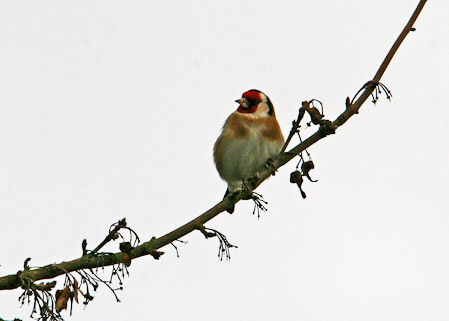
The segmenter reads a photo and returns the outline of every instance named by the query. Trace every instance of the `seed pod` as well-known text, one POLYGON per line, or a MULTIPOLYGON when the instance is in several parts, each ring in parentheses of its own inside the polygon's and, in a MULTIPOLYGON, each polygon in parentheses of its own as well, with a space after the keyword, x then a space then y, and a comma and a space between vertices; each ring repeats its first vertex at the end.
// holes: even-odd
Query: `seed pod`
POLYGON ((293 183, 297 183, 295 184, 302 183, 303 179, 301 173, 299 171, 295 171, 291 173, 290 178, 290 182, 293 183))
POLYGON ((301 195, 305 200, 306 196, 306 195, 302 188, 303 179, 301 174, 299 171, 295 171, 291 173, 290 178, 290 182, 294 184, 297 184, 298 188, 300 189, 301 195))
POLYGON ((301 169, 303 173, 303 175, 307 177, 311 182, 316 182, 319 180, 314 180, 310 177, 309 173, 311 169, 314 169, 314 165, 313 161, 309 160, 309 161, 304 162, 301 167, 301 169))
POLYGON ((119 247, 121 252, 123 253, 122 258, 124 264, 128 267, 131 265, 131 259, 132 261, 131 254, 132 246, 130 242, 122 242, 119 247))

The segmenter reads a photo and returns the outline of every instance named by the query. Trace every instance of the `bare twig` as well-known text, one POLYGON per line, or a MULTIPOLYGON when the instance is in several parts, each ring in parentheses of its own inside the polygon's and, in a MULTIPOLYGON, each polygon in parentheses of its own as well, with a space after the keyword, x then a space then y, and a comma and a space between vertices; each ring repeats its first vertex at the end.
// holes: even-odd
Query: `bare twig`
POLYGON ((362 94, 355 102, 350 104, 346 111, 339 116, 333 123, 338 127, 344 124, 353 114, 358 113, 361 106, 379 83, 381 78, 396 52, 409 32, 414 31, 413 25, 417 19, 423 8, 427 0, 420 0, 420 1, 417 7, 406 25, 387 54, 372 80, 370 81, 371 85, 366 87, 362 94))
POLYGON ((206 228, 203 227, 204 231, 204 233, 202 234, 212 235, 217 237, 219 241, 219 249, 218 256, 222 261, 225 256, 226 260, 230 260, 230 248, 235 247, 233 248, 238 248, 237 246, 233 245, 228 241, 226 236, 222 233, 214 229, 206 228))
POLYGON ((200 225, 196 228, 206 237, 204 238, 208 238, 215 237, 216 235, 216 233, 210 232, 209 233, 203 225, 200 225))
POLYGON ((96 253, 105 245, 110 241, 116 239, 117 237, 117 233, 120 229, 125 228, 127 224, 126 222, 126 218, 124 218, 111 226, 111 228, 108 234, 104 240, 93 250, 89 253, 93 254, 96 253))
POLYGON ((280 154, 283 154, 285 151, 291 140, 296 133, 297 133, 300 126, 300 123, 305 113, 305 111, 304 104, 308 102, 304 102, 301 104, 303 104, 302 108, 299 109, 299 111, 297 119, 292 122, 292 127, 288 136, 280 152, 280 154))
POLYGON ((185 241, 179 240, 175 240, 175 241, 171 243, 170 243, 175 249, 177 257, 181 257, 179 255, 178 248, 174 243, 174 242, 178 242, 185 244, 189 242, 185 241))

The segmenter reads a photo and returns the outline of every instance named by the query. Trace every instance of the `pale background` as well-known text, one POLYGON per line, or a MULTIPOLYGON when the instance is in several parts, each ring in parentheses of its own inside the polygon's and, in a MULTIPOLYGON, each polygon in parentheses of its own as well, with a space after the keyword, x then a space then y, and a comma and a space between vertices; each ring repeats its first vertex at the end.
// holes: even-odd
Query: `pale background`
MULTIPOLYGON (((352 95, 372 76, 415 8, 419 0, 345 1, 338 1, 58 1, 3 1, 0 17, 0 276, 17 272, 29 256, 33 267, 76 258, 81 255, 81 241, 86 238, 91 249, 103 239, 110 224, 125 216, 143 240, 162 235, 192 219, 220 200, 227 185, 219 179, 212 161, 212 146, 225 119, 237 106, 234 100, 251 87, 265 91, 274 103, 281 126, 286 136, 302 100, 319 99, 325 104, 325 115, 332 120, 343 111, 345 98, 352 95)), ((118 304, 104 286, 86 308, 76 305, 70 320, 448 320, 449 310, 449 97, 449 26, 447 19, 449 4, 446 0, 429 0, 416 24, 417 31, 406 38, 382 80, 395 95, 391 103, 382 97, 375 107, 369 102, 336 134, 309 148, 317 168, 310 173, 320 182, 304 184, 308 199, 302 200, 297 187, 287 182, 296 162, 292 162, 258 189, 269 203, 269 211, 258 220, 252 213, 252 202, 239 203, 233 216, 224 213, 206 225, 224 233, 239 249, 232 249, 230 262, 217 260, 218 240, 206 240, 199 232, 186 236, 187 245, 179 244, 180 259, 170 245, 163 249, 166 253, 159 262, 147 257, 133 261, 118 304)), ((32 306, 20 307, 17 300, 21 290, 0 292, 0 317, 28 319, 32 306)), ((105 249, 117 252, 118 243, 105 249)))

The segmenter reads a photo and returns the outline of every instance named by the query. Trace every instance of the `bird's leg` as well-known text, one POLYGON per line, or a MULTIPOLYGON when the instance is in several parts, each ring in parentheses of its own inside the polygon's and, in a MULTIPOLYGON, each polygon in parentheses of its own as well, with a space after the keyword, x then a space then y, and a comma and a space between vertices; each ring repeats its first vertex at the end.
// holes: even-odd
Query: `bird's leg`
MULTIPOLYGON (((260 218, 260 211, 264 211, 264 213, 267 209, 265 205, 268 203, 264 200, 262 195, 255 192, 248 185, 248 180, 244 180, 243 183, 244 190, 246 190, 249 194, 243 199, 247 200, 251 199, 254 201, 255 207, 254 205, 253 216, 257 211, 257 217, 260 218)), ((256 172, 256 182, 259 176, 256 172)), ((253 177, 249 179, 254 179, 254 177, 253 177)))
POLYGON ((275 162, 273 158, 270 157, 267 161, 264 166, 265 166, 265 168, 270 169, 272 170, 272 174, 274 177, 277 171, 277 169, 274 165, 275 162))
POLYGON ((258 171, 252 177, 250 177, 243 181, 243 185, 250 193, 252 190, 255 186, 260 176, 258 171))
POLYGON ((247 191, 248 192, 247 196, 242 199, 248 200, 251 199, 254 201, 255 205, 253 212, 254 215, 257 211, 257 214, 258 218, 260 218, 260 211, 266 211, 267 209, 265 205, 268 203, 264 200, 262 195, 257 193, 253 191, 253 189, 259 178, 259 174, 257 171, 254 176, 242 181, 243 190, 247 191))
POLYGON ((252 187, 253 185, 251 181, 249 181, 253 179, 251 178, 244 180, 242 184, 243 185, 243 189, 247 191, 249 194, 250 195, 244 198, 246 200, 253 198, 251 196, 253 192, 252 191, 252 187))

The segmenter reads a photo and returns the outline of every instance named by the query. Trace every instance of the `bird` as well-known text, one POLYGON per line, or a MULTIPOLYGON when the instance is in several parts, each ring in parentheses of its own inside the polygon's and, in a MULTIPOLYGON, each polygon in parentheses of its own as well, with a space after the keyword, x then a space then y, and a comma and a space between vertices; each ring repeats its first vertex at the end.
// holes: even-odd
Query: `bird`
MULTIPOLYGON (((216 168, 220 176, 228 184, 224 199, 230 194, 242 189, 245 180, 254 176, 266 166, 267 162, 272 161, 280 152, 284 143, 284 138, 278 122, 276 118, 273 105, 269 97, 259 90, 255 89, 251 89, 243 93, 241 98, 236 100, 239 105, 237 109, 226 120, 219 136, 214 145, 213 156, 216 168)), ((234 206, 226 210, 232 214, 234 211, 234 206)))

